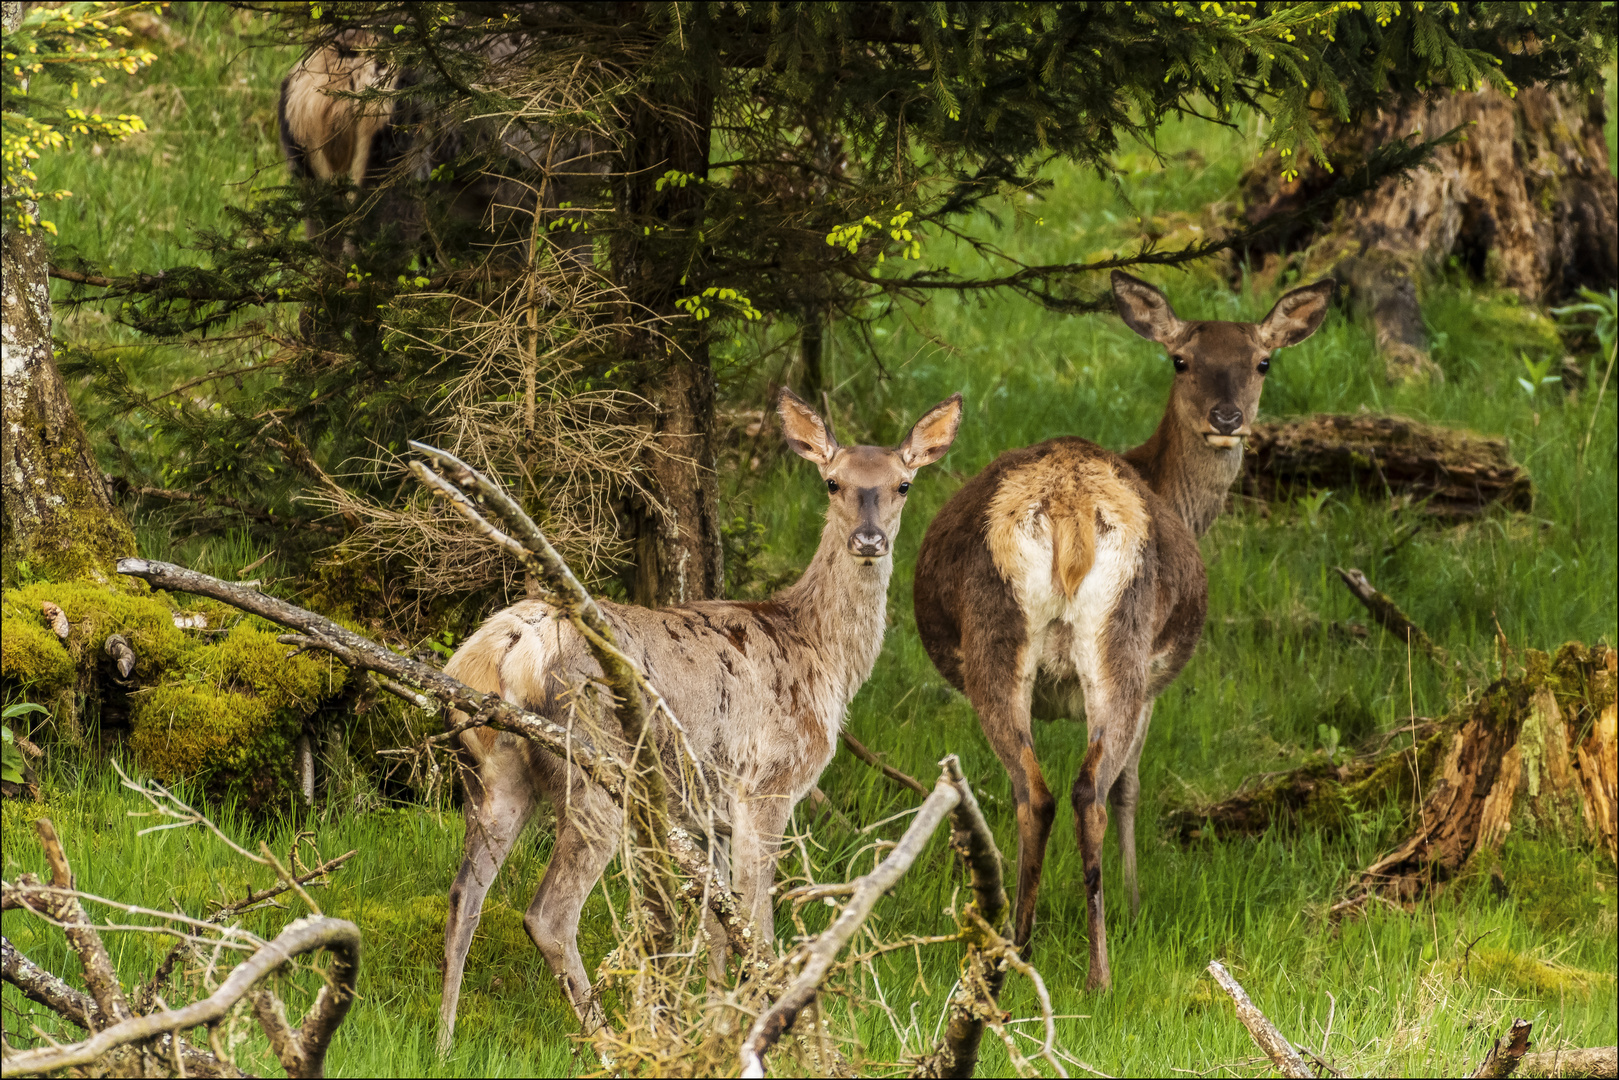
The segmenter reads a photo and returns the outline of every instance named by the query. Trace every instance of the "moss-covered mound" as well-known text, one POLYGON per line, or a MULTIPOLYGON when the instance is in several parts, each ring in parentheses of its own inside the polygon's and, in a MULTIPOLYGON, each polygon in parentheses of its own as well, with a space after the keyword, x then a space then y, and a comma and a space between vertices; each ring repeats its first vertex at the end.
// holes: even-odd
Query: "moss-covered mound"
POLYGON ((325 655, 291 656, 268 624, 212 602, 180 611, 167 595, 87 582, 40 582, 5 592, 0 602, 5 631, 0 674, 8 693, 47 705, 56 721, 56 736, 82 742, 84 727, 76 713, 76 699, 88 702, 105 738, 117 739, 127 722, 128 746, 139 769, 164 781, 198 780, 217 794, 232 793, 252 806, 280 800, 292 787, 294 744, 307 721, 342 691, 348 671, 325 655), (135 665, 127 680, 115 680, 104 647, 110 635, 121 634, 135 652, 135 665), (60 608, 70 627, 65 641, 58 638, 44 613, 47 603, 60 608))

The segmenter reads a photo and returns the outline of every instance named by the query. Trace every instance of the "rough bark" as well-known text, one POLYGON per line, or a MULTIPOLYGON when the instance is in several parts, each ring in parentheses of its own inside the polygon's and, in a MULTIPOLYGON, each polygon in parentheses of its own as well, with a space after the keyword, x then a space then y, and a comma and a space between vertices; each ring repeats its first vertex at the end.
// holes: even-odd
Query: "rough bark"
POLYGON ((1328 830, 1348 827, 1356 814, 1393 797, 1411 807, 1406 840, 1358 874, 1337 913, 1353 910, 1375 893, 1405 903, 1458 875, 1478 852, 1495 848, 1511 830, 1588 844, 1612 860, 1619 858, 1619 757, 1616 751, 1616 688, 1619 654, 1606 646, 1569 643, 1552 655, 1526 650, 1521 673, 1495 680, 1477 699, 1438 722, 1414 726, 1409 742, 1399 740, 1337 766, 1324 759, 1260 782, 1220 802, 1174 812, 1169 819, 1185 839, 1198 838, 1210 827, 1219 835, 1252 834, 1285 823, 1306 823, 1328 830))
POLYGON ((653 411, 647 420, 656 435, 644 462, 658 506, 635 500, 627 509, 636 562, 631 591, 636 603, 653 607, 719 597, 724 590, 714 437, 716 391, 705 328, 675 304, 682 297, 701 292, 695 265, 708 170, 713 103, 708 89, 694 86, 675 100, 637 104, 624 139, 623 202, 628 227, 613 260, 626 303, 625 354, 653 411), (671 169, 685 175, 684 181, 664 181, 671 169))
POLYGON ((52 314, 48 280, 49 249, 42 229, 24 234, 9 218, 0 232, 0 287, 3 291, 3 318, 0 322, 0 398, 4 404, 0 425, 0 576, 7 584, 16 582, 19 562, 26 562, 34 576, 62 579, 99 575, 108 580, 117 558, 134 552, 133 534, 114 501, 54 361, 51 336, 52 314))
MULTIPOLYGON (((1604 134, 1605 100, 1571 88, 1522 87, 1514 98, 1495 90, 1433 95, 1381 110, 1330 140, 1328 154, 1343 171, 1374 148, 1418 130, 1430 138, 1461 128, 1464 138, 1436 154, 1433 168, 1388 181, 1346 207, 1311 235, 1280 238, 1282 244, 1300 253, 1292 261, 1308 278, 1331 273, 1344 284, 1353 304, 1370 318, 1391 380, 1436 376, 1419 310, 1420 279, 1455 256, 1473 276, 1514 291, 1532 304, 1560 300, 1584 285, 1607 290, 1619 274, 1619 227, 1615 204, 1619 197, 1604 134)), ((1276 162, 1267 158, 1246 181, 1250 224, 1295 208, 1332 181, 1333 175, 1313 164, 1296 180, 1278 186, 1276 162)), ((1273 274, 1284 262, 1278 258, 1265 264, 1273 274)))
POLYGON ((1244 989, 1219 961, 1211 961, 1207 969, 1221 988, 1232 998, 1238 1018, 1248 1031, 1255 1044, 1266 1054, 1275 1069, 1285 1077, 1312 1080, 1315 1076, 1292 1045, 1252 1001, 1244 989))
POLYGON ((1506 440, 1427 424, 1397 416, 1323 414, 1296 421, 1256 424, 1243 460, 1242 493, 1271 500, 1285 499, 1315 487, 1341 492, 1359 490, 1369 498, 1386 499, 1397 507, 1418 503, 1425 514, 1447 519, 1474 517, 1495 504, 1527 513, 1533 507, 1534 489, 1528 473, 1513 460, 1506 440))

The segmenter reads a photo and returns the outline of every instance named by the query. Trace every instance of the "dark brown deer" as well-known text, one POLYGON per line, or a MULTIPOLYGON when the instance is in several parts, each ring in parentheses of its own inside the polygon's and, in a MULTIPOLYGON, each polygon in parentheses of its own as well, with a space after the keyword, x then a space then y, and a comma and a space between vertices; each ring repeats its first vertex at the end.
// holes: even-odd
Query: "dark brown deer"
MULTIPOLYGON (((729 784, 729 798, 714 810, 731 828, 735 886, 762 942, 773 943, 771 895, 777 852, 792 809, 810 790, 834 754, 848 704, 870 674, 882 645, 893 548, 908 490, 917 470, 943 456, 955 437, 961 414, 960 394, 928 410, 898 447, 839 446, 824 421, 795 395, 783 390, 778 406, 789 447, 818 466, 830 498, 819 548, 799 581, 764 602, 701 602, 659 610, 600 602, 623 650, 644 669, 680 721, 688 745, 729 784)), ((558 814, 554 854, 523 921, 587 1028, 600 1020, 576 941, 581 908, 612 856, 621 830, 618 805, 574 768, 519 737, 480 727, 461 736, 466 759, 465 858, 450 893, 439 1048, 449 1050, 465 961, 488 888, 543 794, 558 814)), ((451 657, 446 673, 566 724, 572 722, 571 702, 601 671, 572 626, 542 601, 531 598, 495 614, 451 657)), ((666 731, 661 739, 673 787, 680 773, 678 741, 666 731)), ((711 953, 711 976, 724 971, 724 946, 711 953)), ((622 742, 601 736, 617 753, 622 742)))
POLYGON ((1013 779, 1019 837, 1015 936, 1019 946, 1030 941, 1045 849, 1057 808, 1032 747, 1031 718, 1086 717, 1089 747, 1071 794, 1084 870, 1091 954, 1088 987, 1109 985, 1100 854, 1112 802, 1133 918, 1139 906, 1134 836, 1139 760, 1156 696, 1179 674, 1201 635, 1206 609, 1206 576, 1196 538, 1212 524, 1241 465, 1241 437, 1250 431, 1272 352, 1310 337, 1324 319, 1334 287, 1330 280, 1289 292, 1260 323, 1180 320, 1158 288, 1115 270, 1112 287, 1122 318, 1137 334, 1165 345, 1177 373, 1163 418, 1150 440, 1121 456, 1080 438, 1064 437, 1002 454, 947 502, 926 531, 916 569, 914 603, 921 640, 940 672, 972 701, 988 740, 1013 779))

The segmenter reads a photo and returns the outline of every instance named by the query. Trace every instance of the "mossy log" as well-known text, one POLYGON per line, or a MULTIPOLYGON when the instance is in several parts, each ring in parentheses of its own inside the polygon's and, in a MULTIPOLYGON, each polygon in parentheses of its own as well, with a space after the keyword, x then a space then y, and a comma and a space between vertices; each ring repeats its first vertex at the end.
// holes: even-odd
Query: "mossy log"
POLYGON ((1376 894, 1405 903, 1460 873, 1477 852, 1494 849, 1513 830, 1587 844, 1614 860, 1619 859, 1619 755, 1616 751, 1616 688, 1619 653, 1605 646, 1568 643, 1554 655, 1526 650, 1521 672, 1496 680, 1478 698, 1439 721, 1413 725, 1406 739, 1383 739, 1384 746, 1337 767, 1326 759, 1268 778, 1218 803, 1178 810, 1168 820, 1183 839, 1257 833, 1286 822, 1331 830, 1349 827, 1359 815, 1389 803, 1410 807, 1406 840, 1358 874, 1341 909, 1376 894))
POLYGON ((1382 414, 1341 415, 1323 414, 1296 421, 1257 424, 1247 442, 1240 488, 1244 494, 1273 501, 1317 487, 1340 491, 1359 490, 1399 505, 1418 505, 1429 515, 1450 519, 1476 516, 1494 504, 1518 511, 1530 511, 1534 495, 1530 475, 1514 461, 1505 440, 1382 414))

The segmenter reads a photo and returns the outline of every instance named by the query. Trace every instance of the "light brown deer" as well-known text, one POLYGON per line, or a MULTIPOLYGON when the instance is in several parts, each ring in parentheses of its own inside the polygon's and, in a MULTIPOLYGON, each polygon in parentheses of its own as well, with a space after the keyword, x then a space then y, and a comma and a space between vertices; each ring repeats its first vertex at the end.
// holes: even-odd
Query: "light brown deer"
POLYGON ((1020 946, 1030 941, 1046 845, 1057 808, 1032 747, 1031 718, 1086 717, 1089 747, 1071 794, 1085 879, 1090 950, 1089 988, 1109 985, 1100 852, 1112 802, 1133 918, 1139 906, 1134 837, 1139 762, 1155 698, 1181 671, 1201 634, 1206 608, 1206 575, 1196 539, 1216 518, 1241 464, 1241 437, 1249 432, 1273 350, 1303 341, 1320 326, 1334 289, 1330 280, 1287 293, 1262 322, 1182 321, 1159 289, 1115 270, 1112 287, 1122 318, 1137 334, 1165 345, 1177 372, 1164 416, 1150 440, 1121 456, 1080 438, 1066 437, 1002 454, 947 502, 926 531, 916 569, 914 604, 921 640, 940 672, 972 701, 990 743, 1013 779, 1019 837, 1015 937, 1020 946))
MULTIPOLYGON (((960 394, 930 409, 897 448, 839 445, 820 416, 790 392, 783 390, 778 405, 788 445, 818 466, 830 497, 819 549, 799 581, 764 602, 702 602, 658 610, 601 602, 622 650, 639 664, 673 709, 695 754, 730 784, 729 803, 714 809, 730 825, 734 886, 763 943, 773 942, 771 892, 779 844, 793 807, 808 793, 833 756, 849 702, 868 677, 882 646, 894 538, 915 471, 943 456, 955 437, 961 413, 960 394)), ((468 948, 493 878, 543 794, 557 810, 557 832, 552 858, 525 917, 525 925, 587 1028, 599 1020, 577 944, 580 909, 616 849, 620 810, 610 797, 561 760, 518 737, 484 728, 466 732, 465 858, 450 893, 439 1045, 448 1050, 468 948)), ((601 671, 571 625, 539 600, 524 600, 492 616, 453 656, 445 671, 470 685, 567 724, 571 698, 601 671)), ((665 730, 661 741, 672 786, 679 781, 677 740, 665 730)), ((714 974, 724 971, 723 934, 716 934, 714 974)), ((622 742, 596 735, 622 754, 622 742)))

